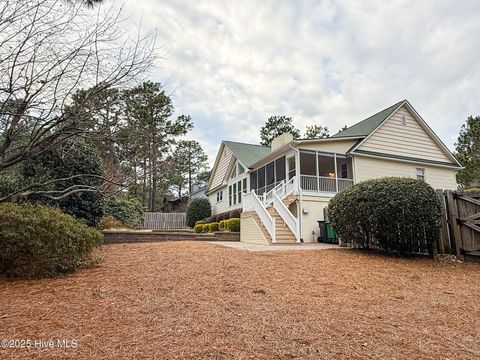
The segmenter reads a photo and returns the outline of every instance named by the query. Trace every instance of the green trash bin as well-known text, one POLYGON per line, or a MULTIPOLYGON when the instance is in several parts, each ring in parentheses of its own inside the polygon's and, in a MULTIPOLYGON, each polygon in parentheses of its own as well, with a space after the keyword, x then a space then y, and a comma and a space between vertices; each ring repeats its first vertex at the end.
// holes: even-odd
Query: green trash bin
POLYGON ((334 244, 338 244, 339 242, 335 231, 331 223, 326 223, 325 225, 327 242, 330 243, 334 244))

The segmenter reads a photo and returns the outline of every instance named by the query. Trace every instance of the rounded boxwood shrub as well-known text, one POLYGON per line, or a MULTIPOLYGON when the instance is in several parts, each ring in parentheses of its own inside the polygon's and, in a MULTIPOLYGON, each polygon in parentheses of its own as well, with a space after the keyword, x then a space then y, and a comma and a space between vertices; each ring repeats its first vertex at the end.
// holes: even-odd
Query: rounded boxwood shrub
POLYGON ((201 225, 205 224, 205 221, 201 220, 197 221, 196 220, 195 225, 201 225))
POLYGON ((85 264, 92 249, 102 243, 102 233, 95 229, 88 226, 54 207, 27 204, 21 205, 10 203, 2 203, 0 207, 0 273, 8 277, 52 277, 71 272, 85 264))
POLYGON ((441 210, 439 200, 433 188, 425 182, 410 178, 387 177, 365 181, 348 188, 335 196, 329 203, 329 215, 333 226, 343 242, 351 242, 355 247, 369 248, 373 247, 405 255, 417 252, 431 252, 433 242, 438 238, 440 230, 441 210))
POLYGON ((218 222, 215 222, 211 223, 209 228, 210 232, 220 231, 219 230, 219 224, 218 222))
POLYGON ((207 198, 195 198, 189 203, 186 215, 187 226, 194 227, 196 222, 204 219, 211 216, 211 204, 207 198))
POLYGON ((221 231, 225 231, 226 229, 226 224, 227 220, 221 220, 219 223, 219 230, 221 231))
POLYGON ((227 221, 227 229, 232 232, 239 232, 240 230, 240 219, 238 218, 232 218, 228 220, 227 221))
POLYGON ((197 233, 202 233, 203 231, 204 224, 198 224, 194 226, 194 232, 197 233))
POLYGON ((203 232, 206 233, 210 232, 210 224, 204 224, 203 227, 203 232))

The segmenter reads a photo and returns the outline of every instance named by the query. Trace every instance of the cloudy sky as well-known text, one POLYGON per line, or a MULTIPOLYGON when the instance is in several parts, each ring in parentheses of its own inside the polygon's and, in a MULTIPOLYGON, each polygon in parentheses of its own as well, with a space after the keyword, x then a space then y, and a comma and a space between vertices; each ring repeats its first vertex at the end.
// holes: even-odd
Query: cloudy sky
POLYGON ((203 145, 212 164, 221 139, 258 143, 260 127, 270 115, 287 115, 293 117, 295 125, 303 131, 306 125, 317 124, 327 126, 333 135, 344 125, 350 125, 402 99, 408 99, 451 150, 466 116, 480 114, 480 1, 406 1, 316 1, 312 0, 284 1, 277 0, 235 1, 126 0, 125 11, 132 22, 142 21, 143 30, 157 30, 160 59, 151 74, 152 79, 163 83, 172 95, 178 114, 190 114, 196 127, 190 135, 203 145))

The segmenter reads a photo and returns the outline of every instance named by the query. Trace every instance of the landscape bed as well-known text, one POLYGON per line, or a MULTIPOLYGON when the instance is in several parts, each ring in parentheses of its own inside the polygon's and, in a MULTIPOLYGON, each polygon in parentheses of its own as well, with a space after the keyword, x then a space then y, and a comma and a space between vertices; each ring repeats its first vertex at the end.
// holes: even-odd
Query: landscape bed
POLYGON ((82 270, 65 278, 40 280, 0 280, 0 333, 3 339, 75 339, 79 343, 77 349, 0 349, 0 358, 37 359, 51 358, 100 359, 186 358, 197 359, 269 358, 362 359, 399 359, 480 358, 479 317, 480 265, 447 261, 435 262, 429 259, 402 259, 347 250, 255 252, 241 251, 210 243, 182 241, 173 242, 106 245, 96 252, 104 259, 97 268, 82 270))

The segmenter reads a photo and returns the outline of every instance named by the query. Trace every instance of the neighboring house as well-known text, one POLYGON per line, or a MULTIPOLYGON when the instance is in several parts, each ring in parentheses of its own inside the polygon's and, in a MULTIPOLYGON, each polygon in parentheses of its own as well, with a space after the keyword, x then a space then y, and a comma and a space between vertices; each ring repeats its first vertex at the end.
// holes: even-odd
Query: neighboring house
POLYGON ((328 138, 293 140, 291 134, 284 134, 273 140, 271 148, 228 141, 222 142, 214 165, 206 193, 216 214, 235 209, 242 209, 241 222, 241 241, 261 243, 311 242, 316 240, 318 233, 318 220, 324 220, 324 209, 335 194, 359 181, 388 176, 400 176, 416 178, 425 181, 437 189, 457 189, 456 171, 462 167, 452 154, 425 122, 408 101, 404 100, 328 138))
POLYGON ((184 212, 186 211, 189 199, 188 195, 179 197, 172 195, 166 195, 164 198, 162 208, 161 206, 161 211, 166 213, 177 212, 184 212))

